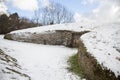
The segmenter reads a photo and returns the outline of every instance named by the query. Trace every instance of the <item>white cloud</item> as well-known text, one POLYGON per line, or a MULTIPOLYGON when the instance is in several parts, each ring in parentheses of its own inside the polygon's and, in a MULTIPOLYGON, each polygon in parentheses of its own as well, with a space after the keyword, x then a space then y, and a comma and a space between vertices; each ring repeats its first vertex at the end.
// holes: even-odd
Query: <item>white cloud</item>
MULTIPOLYGON (((90 13, 85 13, 88 15, 82 14, 84 15, 80 14, 80 18, 84 20, 91 20, 105 22, 117 22, 115 21, 119 22, 118 21, 120 22, 120 0, 83 0, 83 1, 87 1, 85 3, 85 5, 92 4, 93 6, 95 1, 98 2, 98 6, 94 9, 91 9, 93 10, 88 12, 90 13)), ((77 13, 76 15, 75 13, 75 16, 78 16, 76 19, 75 17, 76 21, 79 21, 79 17, 77 13)))
POLYGON ((33 11, 33 10, 37 10, 38 8, 38 0, 7 0, 12 3, 13 6, 18 8, 22 10, 33 11))
POLYGON ((8 14, 7 10, 7 6, 3 3, 5 2, 0 2, 0 15, 3 14, 8 14))
POLYGON ((84 5, 87 5, 88 1, 87 3, 87 0, 83 0, 81 3, 84 5))
POLYGON ((87 17, 86 17, 79 13, 75 13, 74 18, 75 22, 93 22, 93 20, 92 20, 87 17))
POLYGON ((80 0, 83 2, 81 2, 83 5, 92 4, 96 1, 98 0, 80 0))
POLYGON ((89 0, 89 1, 92 5, 96 0, 89 0))
POLYGON ((99 7, 93 10, 93 14, 95 15, 96 19, 103 21, 109 21, 107 22, 112 21, 116 21, 120 19, 120 0, 101 0, 100 3, 99 7))
POLYGON ((40 2, 41 2, 43 7, 51 8, 52 6, 50 0, 40 0, 40 2))

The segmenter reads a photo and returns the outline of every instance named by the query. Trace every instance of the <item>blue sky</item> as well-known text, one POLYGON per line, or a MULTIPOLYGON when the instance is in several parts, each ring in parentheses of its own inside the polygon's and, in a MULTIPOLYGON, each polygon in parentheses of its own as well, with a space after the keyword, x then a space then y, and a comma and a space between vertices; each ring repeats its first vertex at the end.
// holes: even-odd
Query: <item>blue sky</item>
MULTIPOLYGON (((89 13, 99 5, 98 2, 96 2, 90 3, 89 0, 86 0, 86 1, 87 3, 84 2, 85 0, 53 0, 54 2, 58 2, 65 6, 66 7, 74 13, 81 13, 82 14, 89 13)), ((31 19, 31 17, 32 19, 34 15, 34 11, 30 10, 23 10, 15 6, 10 2, 7 2, 6 4, 8 8, 8 11, 11 13, 17 12, 20 16, 26 17, 31 19)), ((42 3, 38 3, 38 6, 41 7, 42 3)), ((24 4, 30 4, 28 3, 30 2, 26 3, 24 4)))
MULTIPOLYGON (((51 0, 52 1, 60 3, 66 7, 70 10, 71 10, 71 12, 75 13, 74 17, 76 21, 80 20, 81 18, 81 21, 86 20, 90 20, 95 19, 93 20, 108 21, 112 21, 119 20, 120 22, 120 0, 51 0)), ((7 1, 5 6, 7 7, 9 12, 12 13, 16 12, 20 15, 18 16, 24 17, 28 17, 26 18, 32 19, 34 16, 34 10, 36 10, 43 7, 44 6, 49 6, 50 3, 49 2, 50 0, 5 0, 7 1)))
POLYGON ((74 12, 79 12, 84 13, 89 12, 98 6, 98 3, 95 2, 91 4, 89 3, 90 4, 85 3, 87 4, 83 4, 83 1, 85 0, 59 0, 60 3, 64 5, 70 9, 74 12))

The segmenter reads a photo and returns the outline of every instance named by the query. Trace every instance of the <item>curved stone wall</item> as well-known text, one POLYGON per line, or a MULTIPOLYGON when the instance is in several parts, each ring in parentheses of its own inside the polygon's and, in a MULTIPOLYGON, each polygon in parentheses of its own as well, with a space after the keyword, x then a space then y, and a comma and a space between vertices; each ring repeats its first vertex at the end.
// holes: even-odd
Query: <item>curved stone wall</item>
POLYGON ((76 32, 64 30, 58 30, 54 31, 50 31, 43 33, 14 33, 6 34, 4 38, 7 39, 11 40, 20 41, 34 43, 42 44, 57 45, 64 45, 70 47, 78 47, 78 57, 79 55, 78 61, 81 67, 82 68, 87 79, 88 80, 120 80, 120 77, 116 78, 114 73, 109 70, 108 70, 105 68, 103 69, 100 64, 97 63, 96 59, 87 52, 85 47, 84 46, 84 45, 81 40, 80 42, 80 37, 81 35, 86 33, 90 31, 78 32, 76 32))
POLYGON ((78 44, 80 36, 85 33, 89 31, 80 32, 76 32, 64 30, 58 30, 54 31, 51 31, 43 33, 10 33, 5 35, 4 38, 6 39, 25 42, 36 43, 41 44, 56 45, 64 45, 70 47, 78 47, 79 45, 78 44))
POLYGON ((78 58, 79 56, 78 61, 81 67, 84 72, 85 76, 87 79, 88 80, 120 80, 120 76, 118 77, 115 76, 115 74, 106 68, 101 67, 101 66, 97 61, 92 55, 89 55, 91 54, 87 52, 86 48, 85 48, 83 43, 82 42, 81 40, 79 43, 78 54, 78 58))

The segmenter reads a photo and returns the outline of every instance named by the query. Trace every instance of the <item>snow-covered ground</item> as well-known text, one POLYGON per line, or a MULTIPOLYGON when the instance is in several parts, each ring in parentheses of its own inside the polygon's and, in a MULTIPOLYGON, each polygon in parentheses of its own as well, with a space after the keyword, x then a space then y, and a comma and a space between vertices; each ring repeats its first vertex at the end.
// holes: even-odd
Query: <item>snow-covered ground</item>
MULTIPOLYGON (((46 33, 56 30, 70 30, 79 32, 82 31, 91 31, 91 32, 84 34, 81 38, 86 47, 88 52, 103 66, 103 70, 105 68, 109 69, 113 72, 114 72, 116 76, 120 75, 120 23, 78 23, 72 23, 68 24, 64 24, 48 26, 32 28, 21 30, 11 32, 11 34, 13 33, 17 33, 16 35, 23 34, 29 36, 29 33, 46 33)), ((25 66, 26 70, 27 68, 29 72, 32 77, 36 80, 39 78, 43 80, 65 80, 69 80, 76 77, 69 73, 65 70, 66 64, 66 58, 67 58, 74 53, 76 53, 76 50, 74 50, 60 46, 49 46, 41 45, 26 43, 17 42, 5 40, 1 38, 0 45, 1 43, 0 48, 6 48, 10 49, 10 52, 7 52, 11 55, 17 58, 21 64, 25 66)))
POLYGON ((67 58, 72 55, 76 53, 77 51, 76 49, 72 49, 61 46, 55 46, 43 45, 37 44, 27 43, 12 41, 7 40, 3 39, 3 36, 0 36, 0 48, 6 52, 4 53, 6 53, 11 56, 17 59, 19 64, 26 70, 28 75, 31 76, 32 80, 79 80, 79 78, 75 75, 67 71, 67 69, 66 69, 68 65, 67 64, 67 58))
POLYGON ((26 74, 25 70, 23 70, 21 66, 18 64, 16 59, 6 54, 0 49, 0 80, 14 80, 12 79, 17 80, 28 80, 31 78, 26 74))
POLYGON ((48 33, 50 30, 50 32, 56 30, 68 30, 80 32, 83 31, 91 31, 91 32, 86 34, 81 37, 81 38, 83 41, 86 47, 88 52, 89 52, 97 59, 98 63, 99 63, 104 67, 109 69, 113 72, 114 72, 116 76, 120 75, 120 24, 119 22, 115 23, 104 23, 93 22, 89 23, 76 23, 64 24, 48 26, 33 28, 32 28, 21 30, 11 32, 11 34, 13 33, 17 33, 17 35, 23 35, 23 34, 27 36, 29 36, 29 33, 46 33, 44 32, 48 33))
POLYGON ((114 72, 117 77, 119 75, 120 77, 120 23, 116 24, 105 24, 97 25, 97 26, 93 31, 82 36, 81 38, 84 43, 86 48, 87 48, 87 50, 91 55, 92 53, 92 56, 96 58, 98 62, 102 65, 102 67, 109 69, 113 72, 114 72))

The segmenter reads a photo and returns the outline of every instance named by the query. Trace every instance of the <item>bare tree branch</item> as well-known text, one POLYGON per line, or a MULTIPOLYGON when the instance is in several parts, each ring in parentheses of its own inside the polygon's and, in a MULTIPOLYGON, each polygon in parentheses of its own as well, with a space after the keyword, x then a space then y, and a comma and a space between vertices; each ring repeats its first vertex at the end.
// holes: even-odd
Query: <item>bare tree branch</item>
POLYGON ((71 12, 64 6, 59 3, 57 3, 51 2, 51 6, 49 7, 45 7, 41 9, 40 9, 36 12, 35 13, 36 18, 35 16, 36 21, 37 21, 43 24, 44 25, 56 24, 65 23, 73 22, 73 16, 72 12, 71 12))

